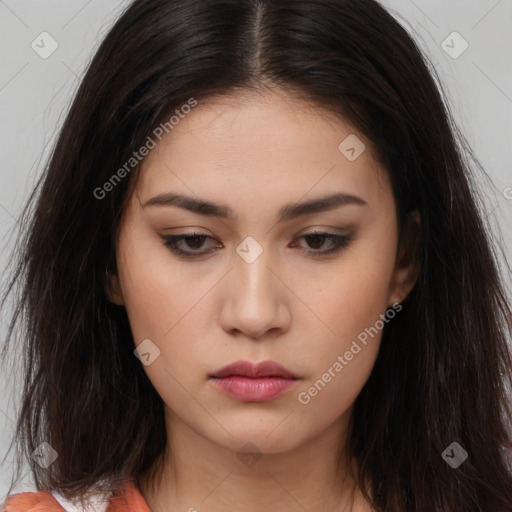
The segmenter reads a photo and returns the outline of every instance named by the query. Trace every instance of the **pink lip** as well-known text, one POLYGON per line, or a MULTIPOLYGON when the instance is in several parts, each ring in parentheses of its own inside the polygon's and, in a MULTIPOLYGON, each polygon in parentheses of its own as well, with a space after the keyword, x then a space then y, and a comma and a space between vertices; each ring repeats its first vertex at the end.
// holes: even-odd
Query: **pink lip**
POLYGON ((210 379, 214 385, 229 396, 243 401, 266 402, 276 397, 294 385, 298 379, 297 376, 280 365, 272 361, 265 361, 258 364, 254 364, 248 361, 237 361, 210 375, 210 379))

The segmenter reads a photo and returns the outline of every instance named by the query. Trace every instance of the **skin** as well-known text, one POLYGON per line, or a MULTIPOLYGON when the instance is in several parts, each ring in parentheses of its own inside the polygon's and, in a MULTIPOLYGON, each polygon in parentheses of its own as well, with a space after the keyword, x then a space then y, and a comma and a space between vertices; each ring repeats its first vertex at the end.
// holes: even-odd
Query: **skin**
POLYGON ((111 301, 126 307, 136 345, 149 338, 161 353, 151 364, 143 367, 163 401, 169 442, 164 465, 154 489, 144 480, 140 489, 153 512, 175 511, 220 512, 234 508, 242 512, 323 510, 328 511, 370 511, 347 471, 345 456, 337 467, 336 456, 343 447, 353 403, 369 377, 379 349, 381 331, 307 404, 299 403, 298 394, 309 389, 347 351, 360 332, 374 325, 387 308, 406 298, 418 275, 405 243, 399 248, 395 202, 387 173, 371 155, 371 143, 348 123, 313 105, 277 89, 267 94, 244 92, 199 103, 146 157, 124 214, 117 238, 117 275, 112 276, 108 290, 111 301), (226 396, 213 386, 208 375, 239 359, 253 361, 274 360, 301 377, 294 387, 268 403, 244 402, 226 396), (276 223, 278 210, 285 204, 314 199, 337 191, 361 197, 366 205, 350 204, 276 223), (205 216, 174 206, 144 206, 151 198, 171 191, 227 205, 235 212, 232 219, 205 216), (217 251, 189 260, 178 257, 162 242, 162 235, 194 232, 213 237, 202 242, 179 242, 179 248, 193 252, 217 251), (347 247, 324 257, 307 254, 334 247, 329 239, 300 238, 316 230, 352 237, 347 247), (349 134, 356 134, 367 148, 354 162, 347 159, 337 147, 349 134), (248 264, 235 250, 248 235, 255 239, 263 251, 256 260, 248 264), (261 458, 250 467, 236 456, 247 441, 256 446, 261 458))

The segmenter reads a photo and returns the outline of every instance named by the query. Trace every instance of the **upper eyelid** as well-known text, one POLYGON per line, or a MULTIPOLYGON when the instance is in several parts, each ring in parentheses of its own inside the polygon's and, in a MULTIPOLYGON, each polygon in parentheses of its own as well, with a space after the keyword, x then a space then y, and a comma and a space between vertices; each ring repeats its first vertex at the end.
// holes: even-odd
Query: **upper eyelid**
MULTIPOLYGON (((313 226, 312 228, 303 228, 312 230, 304 232, 299 231, 299 234, 293 236, 303 236, 313 234, 323 234, 339 236, 343 236, 347 234, 347 232, 352 231, 352 228, 348 226, 344 228, 332 226, 313 226)), ((162 236, 204 236, 212 238, 216 238, 216 237, 208 233, 201 231, 206 228, 183 227, 185 228, 167 228, 163 230, 162 236), (189 231, 174 233, 165 233, 169 229, 189 229, 189 231)))
MULTIPOLYGON (((211 235, 205 233, 192 231, 193 232, 189 232, 174 234, 161 234, 162 238, 170 239, 202 237, 215 240, 219 240, 217 238, 211 235)), ((347 238, 349 236, 346 234, 325 231, 318 228, 312 231, 306 232, 300 234, 295 236, 295 238, 301 238, 305 236, 321 235, 324 236, 334 236, 343 238, 347 238)))

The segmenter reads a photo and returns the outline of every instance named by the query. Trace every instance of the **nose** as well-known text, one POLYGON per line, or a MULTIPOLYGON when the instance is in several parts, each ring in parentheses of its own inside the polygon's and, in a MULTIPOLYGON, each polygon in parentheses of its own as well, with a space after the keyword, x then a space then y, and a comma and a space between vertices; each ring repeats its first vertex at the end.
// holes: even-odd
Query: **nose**
POLYGON ((233 256, 232 262, 233 268, 223 281, 221 292, 222 300, 219 319, 222 327, 225 331, 233 335, 241 333, 255 340, 260 340, 278 336, 289 329, 291 318, 291 314, 289 306, 291 291, 286 285, 286 278, 282 274, 278 262, 271 259, 271 251, 255 245, 254 241, 242 247, 233 256), (260 253, 254 260, 255 250, 260 253))

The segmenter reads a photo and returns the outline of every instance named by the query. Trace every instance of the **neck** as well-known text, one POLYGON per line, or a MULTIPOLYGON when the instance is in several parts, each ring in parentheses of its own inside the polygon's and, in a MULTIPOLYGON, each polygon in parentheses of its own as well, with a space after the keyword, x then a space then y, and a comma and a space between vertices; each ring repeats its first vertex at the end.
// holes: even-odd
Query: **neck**
POLYGON ((192 512, 222 512, 234 508, 241 512, 276 512, 284 510, 291 512, 303 512, 307 510, 322 510, 326 512, 357 512, 371 509, 363 507, 364 501, 348 468, 348 464, 340 440, 346 438, 346 420, 342 418, 316 437, 291 450, 282 452, 243 454, 235 449, 217 444, 193 431, 176 417, 168 413, 168 446, 158 470, 141 478, 139 482, 140 489, 152 512, 171 512, 180 510, 192 512))

